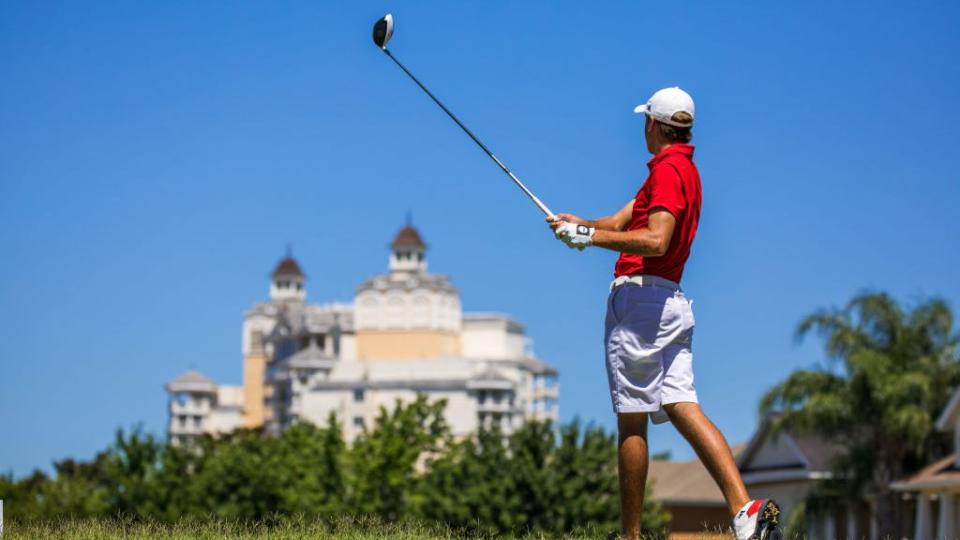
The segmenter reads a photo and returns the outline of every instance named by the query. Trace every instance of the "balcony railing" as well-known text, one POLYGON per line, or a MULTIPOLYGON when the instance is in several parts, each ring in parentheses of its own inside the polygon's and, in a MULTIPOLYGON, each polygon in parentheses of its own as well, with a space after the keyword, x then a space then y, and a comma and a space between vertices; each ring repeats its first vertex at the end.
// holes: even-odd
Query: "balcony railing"
POLYGON ((505 400, 498 402, 489 399, 482 402, 478 402, 478 412, 509 412, 513 411, 515 407, 505 400))
POLYGON ((534 399, 539 400, 549 399, 550 400, 557 400, 559 397, 559 390, 558 386, 540 386, 535 388, 534 393, 534 399))
POLYGON ((181 404, 179 401, 173 400, 170 403, 170 409, 171 413, 176 414, 199 415, 205 415, 210 413, 211 407, 208 402, 198 403, 191 401, 181 404))

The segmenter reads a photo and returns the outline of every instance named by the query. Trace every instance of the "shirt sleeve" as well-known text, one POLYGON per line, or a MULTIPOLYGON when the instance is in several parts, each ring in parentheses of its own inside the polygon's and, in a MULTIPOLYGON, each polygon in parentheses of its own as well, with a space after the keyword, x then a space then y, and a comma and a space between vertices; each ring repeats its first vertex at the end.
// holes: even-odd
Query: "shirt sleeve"
POLYGON ((652 169, 650 179, 648 212, 661 207, 669 212, 678 220, 686 207, 686 202, 682 186, 682 180, 675 168, 667 163, 662 163, 652 169))

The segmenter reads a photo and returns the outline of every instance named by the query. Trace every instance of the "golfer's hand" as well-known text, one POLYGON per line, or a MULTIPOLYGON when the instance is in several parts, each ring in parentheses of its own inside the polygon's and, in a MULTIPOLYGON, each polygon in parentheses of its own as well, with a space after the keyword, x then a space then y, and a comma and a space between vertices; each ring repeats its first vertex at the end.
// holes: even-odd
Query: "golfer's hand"
POLYGON ((577 249, 582 250, 586 247, 592 245, 592 238, 596 229, 585 225, 566 222, 562 222, 555 230, 555 236, 572 249, 577 249))
POLYGON ((551 217, 547 216, 546 220, 549 226, 555 231, 561 226, 563 222, 577 224, 587 224, 587 221, 573 214, 561 213, 551 217))

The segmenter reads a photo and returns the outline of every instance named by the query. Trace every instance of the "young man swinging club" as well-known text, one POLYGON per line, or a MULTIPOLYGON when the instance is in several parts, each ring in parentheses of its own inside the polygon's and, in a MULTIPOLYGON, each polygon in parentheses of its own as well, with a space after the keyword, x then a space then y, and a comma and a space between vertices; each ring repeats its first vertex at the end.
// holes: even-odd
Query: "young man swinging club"
POLYGON ((692 98, 678 87, 657 91, 646 104, 636 107, 635 112, 644 113, 647 150, 655 156, 648 163, 650 174, 635 196, 614 215, 589 221, 568 213, 547 219, 557 238, 576 250, 596 246, 620 252, 607 305, 605 340, 606 364, 611 395, 618 422, 618 458, 622 529, 625 539, 639 539, 645 484, 648 466, 647 419, 650 415, 655 424, 670 420, 696 452, 724 494, 733 520, 733 527, 738 540, 779 538, 779 506, 769 499, 750 500, 725 438, 699 407, 694 382, 691 338, 695 322, 690 302, 678 286, 697 230, 701 206, 701 183, 693 158, 692 133, 694 106, 692 98))

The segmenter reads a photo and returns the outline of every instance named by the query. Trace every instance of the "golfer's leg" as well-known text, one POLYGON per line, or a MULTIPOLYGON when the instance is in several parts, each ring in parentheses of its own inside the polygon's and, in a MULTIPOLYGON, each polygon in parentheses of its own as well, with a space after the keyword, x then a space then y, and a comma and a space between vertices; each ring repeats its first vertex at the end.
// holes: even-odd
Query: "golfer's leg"
POLYGON ((621 507, 621 520, 623 537, 628 540, 639 540, 640 536, 645 486, 648 468, 647 413, 618 413, 618 464, 621 507))
POLYGON ((741 478, 728 443, 717 427, 708 419, 697 403, 680 402, 665 405, 664 408, 673 424, 691 445, 725 496, 732 517, 749 501, 749 496, 741 478))

